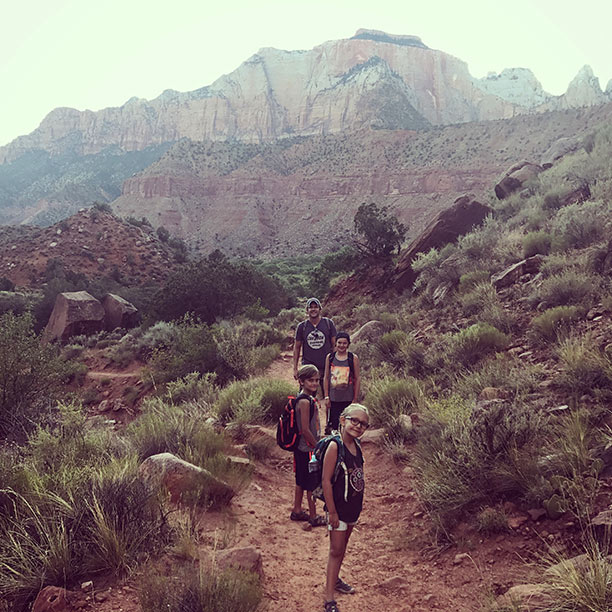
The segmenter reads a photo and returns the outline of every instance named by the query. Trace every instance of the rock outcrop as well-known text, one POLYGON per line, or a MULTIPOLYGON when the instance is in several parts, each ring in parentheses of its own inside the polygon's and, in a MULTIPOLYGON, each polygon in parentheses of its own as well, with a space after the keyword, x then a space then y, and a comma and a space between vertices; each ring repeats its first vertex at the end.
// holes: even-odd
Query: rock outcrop
POLYGON ((542 167, 536 164, 524 160, 512 166, 505 172, 503 176, 495 186, 495 194, 498 199, 502 200, 524 187, 527 182, 535 178, 539 173, 543 171, 542 167))
POLYGON ((181 459, 170 453, 162 453, 148 457, 143 462, 138 470, 142 481, 153 491, 161 486, 169 492, 171 501, 177 503, 184 501, 205 501, 214 505, 224 506, 234 497, 234 491, 228 484, 217 478, 206 470, 181 459))
POLYGON ((88 335, 95 333, 103 329, 112 330, 118 327, 128 328, 137 325, 139 314, 136 308, 129 302, 118 296, 111 294, 107 294, 101 303, 86 291, 66 292, 57 295, 55 305, 43 334, 43 340, 47 342, 58 340, 62 342, 68 340, 71 336, 83 334, 88 335))
POLYGON ((392 282, 393 287, 400 291, 412 286, 418 274, 412 268, 412 263, 418 253, 426 252, 433 248, 439 248, 454 241, 460 236, 468 232, 474 227, 482 223, 486 216, 493 212, 490 208, 474 199, 473 195, 464 195, 456 200, 451 207, 439 213, 426 228, 409 246, 399 259, 392 282))
POLYGON ((104 323, 107 330, 111 331, 117 328, 129 329, 138 325, 140 316, 137 309, 134 305, 121 297, 114 294, 108 293, 102 300, 102 304, 105 314, 104 323))
POLYGON ((63 341, 74 335, 85 334, 91 334, 102 330, 105 312, 100 302, 86 291, 60 293, 56 298, 55 305, 43 334, 43 340, 48 341, 56 340, 63 341))

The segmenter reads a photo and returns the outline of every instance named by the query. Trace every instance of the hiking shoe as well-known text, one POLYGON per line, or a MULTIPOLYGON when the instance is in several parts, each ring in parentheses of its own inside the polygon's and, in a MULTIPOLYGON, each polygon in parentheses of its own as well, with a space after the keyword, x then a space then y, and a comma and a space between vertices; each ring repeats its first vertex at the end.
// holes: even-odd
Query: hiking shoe
POLYGON ((329 602, 325 602, 324 607, 325 612, 340 612, 340 611, 337 605, 336 601, 327 601, 329 602))
POLYGON ((346 594, 354 594, 355 592, 355 588, 345 582, 340 578, 338 578, 338 579, 335 586, 335 590, 341 593, 346 594))
POLYGON ((293 511, 292 511, 290 515, 290 520, 295 521, 308 521, 310 517, 308 513, 304 511, 301 511, 297 513, 293 511))
POLYGON ((313 518, 309 518, 309 523, 311 527, 327 526, 327 522, 324 517, 318 515, 313 518))

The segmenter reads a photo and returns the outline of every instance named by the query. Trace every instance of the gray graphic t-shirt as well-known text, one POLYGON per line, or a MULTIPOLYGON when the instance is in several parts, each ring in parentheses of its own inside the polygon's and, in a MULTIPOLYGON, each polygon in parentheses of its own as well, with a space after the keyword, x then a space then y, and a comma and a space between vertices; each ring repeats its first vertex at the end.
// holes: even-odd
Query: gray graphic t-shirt
POLYGON ((336 336, 336 329, 332 320, 328 318, 322 317, 316 327, 308 320, 301 322, 296 329, 295 339, 302 342, 302 364, 313 364, 320 370, 324 370, 326 356, 332 351, 331 338, 336 336))

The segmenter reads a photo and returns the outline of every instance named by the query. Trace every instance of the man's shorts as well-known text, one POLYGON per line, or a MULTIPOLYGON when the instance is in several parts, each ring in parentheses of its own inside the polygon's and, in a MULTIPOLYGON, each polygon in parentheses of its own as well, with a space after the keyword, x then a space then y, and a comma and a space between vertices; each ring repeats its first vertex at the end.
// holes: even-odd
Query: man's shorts
POLYGON ((294 453, 294 465, 296 485, 307 491, 312 491, 316 488, 317 474, 309 472, 308 464, 310 459, 311 453, 297 450, 294 453))

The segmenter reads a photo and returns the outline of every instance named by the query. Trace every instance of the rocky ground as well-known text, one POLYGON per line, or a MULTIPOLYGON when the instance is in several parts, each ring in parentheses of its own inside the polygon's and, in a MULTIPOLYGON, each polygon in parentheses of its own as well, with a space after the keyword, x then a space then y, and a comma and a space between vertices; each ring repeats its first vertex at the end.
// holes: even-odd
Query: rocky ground
MULTIPOLYGON (((407 464, 395 461, 386 450, 379 432, 368 432, 363 443, 366 475, 366 500, 361 519, 352 537, 342 571, 343 578, 357 588, 355 595, 338 595, 341 611, 384 610, 391 612, 423 612, 431 610, 453 610, 464 612, 486 611, 497 597, 513 585, 534 581, 541 572, 534 564, 551 550, 569 550, 578 528, 568 518, 550 522, 538 509, 522 510, 510 503, 505 505, 509 518, 507 533, 486 537, 464 523, 453 532, 453 544, 442 545, 435 537, 434 523, 423 508, 413 487, 414 474, 407 464)), ((197 517, 196 551, 209 554, 229 548, 252 547, 261 553, 265 607, 270 612, 290 611, 299 612, 322 609, 323 588, 329 543, 325 528, 303 530, 303 524, 289 521, 294 484, 291 455, 274 446, 271 457, 255 464, 252 481, 234 500, 229 511, 203 513, 197 517)), ((139 573, 120 581, 95 576, 79 597, 82 609, 103 612, 139 612, 138 593, 139 573)), ((103 377, 112 381, 105 384, 109 401, 121 395, 121 388, 136 372, 114 372, 109 365, 94 360, 86 385, 95 387, 103 377)), ((291 357, 287 352, 267 371, 270 376, 291 380, 291 357)), ((157 562, 168 572, 174 572, 184 561, 184 551, 176 549, 157 562)))

